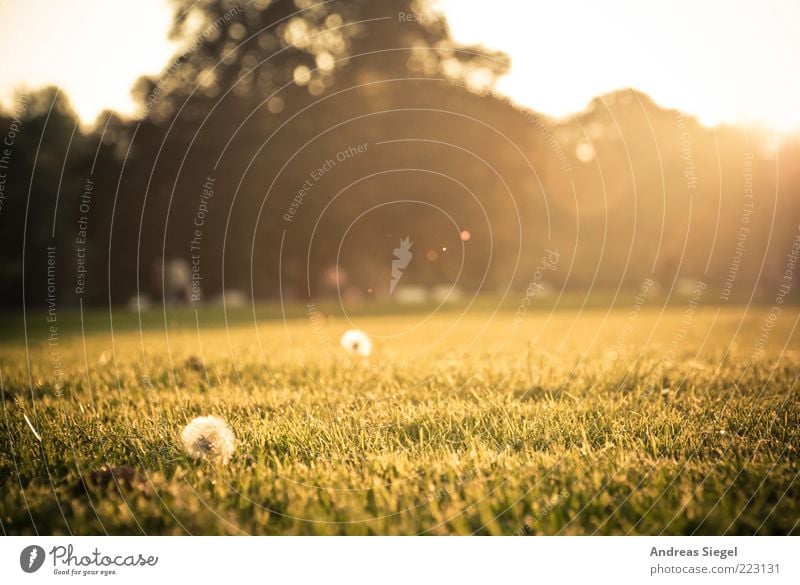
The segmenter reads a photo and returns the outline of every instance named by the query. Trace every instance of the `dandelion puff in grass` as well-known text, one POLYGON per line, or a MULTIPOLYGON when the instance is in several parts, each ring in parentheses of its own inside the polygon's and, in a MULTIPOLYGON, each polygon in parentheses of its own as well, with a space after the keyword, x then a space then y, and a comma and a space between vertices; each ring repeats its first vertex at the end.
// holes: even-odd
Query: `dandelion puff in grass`
POLYGON ((198 417, 189 422, 183 430, 181 436, 183 447, 191 458, 215 461, 227 463, 235 450, 235 436, 226 422, 217 416, 207 416, 205 417, 198 417))
POLYGON ((363 331, 352 329, 345 332, 342 336, 340 342, 342 346, 350 355, 367 357, 371 354, 372 348, 372 341, 363 331))

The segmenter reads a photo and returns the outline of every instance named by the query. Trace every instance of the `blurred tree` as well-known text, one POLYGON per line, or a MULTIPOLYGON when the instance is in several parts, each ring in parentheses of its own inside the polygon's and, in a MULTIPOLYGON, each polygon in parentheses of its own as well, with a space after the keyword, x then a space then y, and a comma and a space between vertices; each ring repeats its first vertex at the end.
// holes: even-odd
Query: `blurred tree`
POLYGON ((80 193, 94 152, 94 140, 80 129, 78 119, 63 93, 53 86, 16 97, 14 111, 0 118, 0 127, 6 138, 13 135, 9 151, 4 188, 5 197, 0 215, 0 246, 4 251, 4 261, 0 263, 0 303, 20 307, 24 290, 28 305, 43 305, 48 299, 48 276, 55 277, 56 285, 52 291, 59 303, 75 301, 69 295, 75 272, 75 232, 76 194, 80 193), (54 250, 57 255, 50 267, 48 250, 54 250))
POLYGON ((640 92, 626 89, 597 97, 585 111, 565 120, 547 120, 492 92, 494 81, 508 69, 504 55, 454 44, 445 22, 422 3, 406 0, 352 2, 180 0, 172 33, 184 47, 157 77, 140 79, 134 91, 142 107, 142 119, 126 120, 106 111, 90 133, 83 130, 59 90, 49 88, 28 96, 24 112, 0 115, 0 131, 18 125, 0 207, 0 303, 20 305, 23 269, 28 304, 46 303, 48 246, 56 246, 59 303, 74 303, 80 222, 86 213, 87 288, 83 302, 125 302, 137 291, 159 296, 160 264, 176 257, 198 262, 206 299, 230 287, 266 297, 331 294, 338 278, 351 301, 388 294, 394 250, 405 236, 414 241, 413 258, 403 274, 403 284, 458 285, 472 291, 525 290, 547 248, 560 251, 560 269, 546 275, 555 285, 584 290, 636 289, 644 278, 654 277, 666 290, 683 280, 700 279, 721 287, 736 264, 735 292, 746 299, 753 290, 773 300, 800 224, 798 143, 736 128, 706 128, 688 116, 661 108, 640 92), (89 209, 82 207, 89 179, 94 185, 89 209))
MULTIPOLYGON (((462 86, 467 82, 488 86, 509 67, 504 56, 474 47, 457 47, 450 38, 445 21, 411 0, 312 3, 283 0, 243 4, 214 0, 176 2, 175 38, 183 39, 186 48, 159 77, 140 80, 135 91, 147 117, 137 128, 133 149, 127 161, 121 222, 114 232, 121 241, 136 240, 136 246, 122 245, 116 267, 137 264, 142 279, 154 258, 188 255, 200 185, 213 175, 217 189, 202 228, 203 288, 212 293, 223 288, 223 249, 232 261, 226 262, 225 287, 249 288, 252 279, 255 294, 276 294, 285 209, 311 172, 327 160, 354 145, 369 144, 419 125, 419 113, 372 115, 397 108, 432 107, 457 109, 455 103, 478 99, 462 86), (163 238, 144 237, 126 218, 138 216, 145 231, 163 238), (298 154, 310 140, 313 144, 298 154), (431 92, 431 81, 439 85, 431 92)), ((391 226, 372 224, 371 234, 357 234, 363 250, 345 260, 346 268, 363 287, 372 277, 366 255, 378 238, 390 250, 397 242, 385 240, 391 226)), ((306 242, 301 236, 312 226, 303 219, 295 230, 284 260, 290 288, 304 288, 306 242)), ((341 236, 337 229, 359 212, 364 200, 347 196, 331 211, 332 222, 322 232, 323 243, 341 236)), ((327 202, 335 193, 333 180, 348 184, 375 160, 362 157, 347 173, 332 172, 313 199, 327 202)), ((327 265, 337 262, 326 244, 312 252, 312 274, 320 274, 327 265)), ((113 281, 129 291, 131 278, 119 267, 113 281)), ((400 210, 410 223, 416 210, 400 210)), ((451 117, 446 123, 453 126, 459 121, 451 117)))

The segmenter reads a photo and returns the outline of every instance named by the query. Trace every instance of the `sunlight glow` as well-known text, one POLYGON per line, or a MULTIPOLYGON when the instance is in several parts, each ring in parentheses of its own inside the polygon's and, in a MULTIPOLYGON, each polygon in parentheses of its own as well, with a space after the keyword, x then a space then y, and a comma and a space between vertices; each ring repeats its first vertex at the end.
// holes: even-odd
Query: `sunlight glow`
POLYGON ((159 73, 179 46, 167 38, 172 21, 172 5, 162 0, 111 1, 107 0, 62 0, 56 3, 45 0, 26 0, 20 3, 8 0, 0 3, 0 51, 3 55, 3 65, 0 69, 0 103, 7 106, 11 103, 15 88, 23 85, 31 89, 54 84, 64 89, 71 103, 83 122, 90 123, 105 109, 111 108, 127 115, 136 114, 137 108, 130 93, 133 84, 141 75, 159 73))
POLYGON ((511 73, 499 81, 497 89, 519 104, 558 118, 581 112, 593 97, 629 86, 647 93, 663 107, 676 108, 697 116, 704 124, 741 123, 764 126, 779 131, 800 130, 800 80, 796 72, 800 70, 800 3, 787 0, 763 3, 718 0, 659 2, 569 0, 562 2, 535 3, 496 0, 490 4, 477 0, 437 0, 446 15, 456 41, 503 51, 512 59, 511 73))
MULTIPOLYGON (((504 51, 513 60, 510 73, 499 81, 497 89, 521 105, 558 118, 581 112, 593 97, 629 86, 647 93, 663 107, 677 108, 696 116, 705 124, 744 123, 782 131, 800 130, 800 76, 800 3, 788 0, 759 4, 713 0, 652 3, 616 0, 601 3, 581 0, 552 3, 530 3, 496 0, 490 4, 477 0, 430 0, 445 13, 456 41, 504 51)), ((91 122, 106 107, 131 116, 137 112, 129 91, 139 75, 159 73, 177 49, 177 43, 168 39, 172 6, 167 0, 65 0, 56 4, 43 0, 0 1, 0 49, 5 56, 0 75, 0 103, 9 106, 15 86, 39 87, 55 83, 64 89, 83 122, 91 122)), ((294 73, 301 83, 307 78, 300 67, 294 73)), ((321 56, 321 67, 330 66, 326 56, 321 56)), ((282 103, 270 105, 280 111, 282 103)))

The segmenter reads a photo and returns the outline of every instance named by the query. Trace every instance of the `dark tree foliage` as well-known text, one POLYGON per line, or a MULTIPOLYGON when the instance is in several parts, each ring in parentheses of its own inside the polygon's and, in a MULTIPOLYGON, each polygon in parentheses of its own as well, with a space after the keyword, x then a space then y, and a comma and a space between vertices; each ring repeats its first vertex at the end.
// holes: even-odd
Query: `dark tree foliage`
POLYGON ((446 24, 412 0, 331 2, 200 0, 176 2, 173 34, 184 46, 158 77, 141 79, 133 90, 142 107, 141 119, 125 120, 105 112, 90 131, 81 128, 63 96, 51 88, 28 95, 24 110, 2 114, 0 133, 19 125, 6 174, 0 216, 0 302, 13 306, 30 305, 47 304, 48 278, 56 277, 58 303, 123 303, 139 291, 160 300, 160 266, 178 257, 198 266, 205 300, 231 288, 262 298, 319 296, 345 291, 350 299, 388 294, 394 250, 406 236, 414 242, 404 284, 457 285, 470 292, 526 288, 547 248, 560 250, 560 270, 548 275, 553 285, 614 292, 652 277, 668 290, 684 279, 702 279, 720 288, 736 263, 736 289, 746 298, 755 287, 769 296, 782 281, 787 257, 800 224, 800 148, 794 139, 775 144, 769 135, 732 128, 706 128, 630 89, 596 98, 582 114, 561 122, 545 119, 494 94, 490 88, 509 66, 506 56, 453 43, 446 24), (340 269, 340 291, 331 283, 334 268, 340 269), (750 175, 752 198, 745 197, 745 172, 750 175), (48 272, 51 247, 56 247, 55 266, 48 272))
MULTIPOLYGON (((202 227, 201 257, 204 291, 212 294, 224 288, 244 289, 258 296, 278 295, 280 264, 287 294, 300 294, 310 286, 315 295, 318 276, 337 263, 336 248, 348 224, 368 205, 412 196, 431 199, 450 211, 465 194, 450 181, 437 185, 430 174, 387 171, 400 165, 394 147, 376 144, 386 138, 442 138, 462 146, 478 124, 456 116, 462 109, 477 117, 483 101, 457 83, 476 77, 490 81, 508 69, 506 57, 474 47, 455 47, 443 21, 411 18, 420 9, 412 1, 307 3, 278 2, 242 5, 223 2, 178 3, 174 35, 186 39, 189 48, 157 79, 141 80, 136 91, 149 115, 138 128, 126 173, 123 222, 114 234, 124 244, 114 250, 118 275, 114 282, 125 281, 124 269, 139 259, 138 272, 143 277, 154 259, 189 255, 202 186, 211 178, 216 188, 202 227), (284 218, 302 185, 330 159, 338 163, 305 196, 302 209, 289 224, 284 218), (313 242, 309 239, 318 215, 342 188, 373 173, 375 177, 356 184, 328 210, 313 242), (366 144, 366 151, 352 160, 336 161, 337 155, 366 144), (143 229, 128 222, 127 217, 140 216, 143 229)), ((398 205, 381 209, 350 235, 346 243, 354 249, 338 262, 361 289, 387 287, 392 248, 409 229, 421 245, 453 244, 457 231, 429 208, 398 205), (375 254, 376 247, 387 250, 385 259, 375 254)), ((438 160, 458 168, 463 160, 457 152, 439 149, 438 160)), ((415 147, 415 166, 427 167, 428 147, 415 147)), ((444 276, 458 266, 453 262, 427 278, 444 276)), ((465 202, 465 218, 478 211, 465 202)), ((477 285, 482 274, 476 269, 472 279, 477 285)))

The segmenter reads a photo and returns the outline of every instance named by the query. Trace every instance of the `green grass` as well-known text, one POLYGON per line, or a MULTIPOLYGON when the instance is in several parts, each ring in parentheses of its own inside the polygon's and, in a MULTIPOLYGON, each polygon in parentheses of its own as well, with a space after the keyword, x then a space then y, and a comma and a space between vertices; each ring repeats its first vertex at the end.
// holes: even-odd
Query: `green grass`
MULTIPOLYGON (((628 308, 531 312, 515 325, 513 309, 493 314, 488 306, 428 315, 361 313, 352 320, 375 337, 375 352, 366 362, 345 357, 337 340, 350 323, 341 316, 311 323, 300 306, 288 320, 240 321, 226 330, 211 312, 198 314, 199 332, 187 318, 164 332, 161 312, 148 316, 146 330, 91 328, 86 338, 64 329, 56 347, 34 334, 28 345, 8 333, 0 344, 2 403, 0 442, 0 519, 7 534, 566 534, 798 534, 800 419, 797 379, 800 369, 800 346, 793 335, 798 312, 787 307, 771 331, 765 352, 754 358, 753 349, 768 308, 701 308, 687 325, 683 305, 647 310, 632 318, 628 308), (226 466, 194 462, 181 452, 178 436, 191 417, 213 413, 228 420, 238 439, 236 456, 226 466), (89 478, 103 466, 132 465, 138 477, 101 484, 89 478), (63 387, 54 383, 53 350, 61 361, 63 387), (26 414, 41 437, 40 443, 24 419, 26 414), (202 358, 201 368, 186 361, 193 356, 202 358)), ((104 316, 89 314, 86 322, 102 322, 104 316)))

